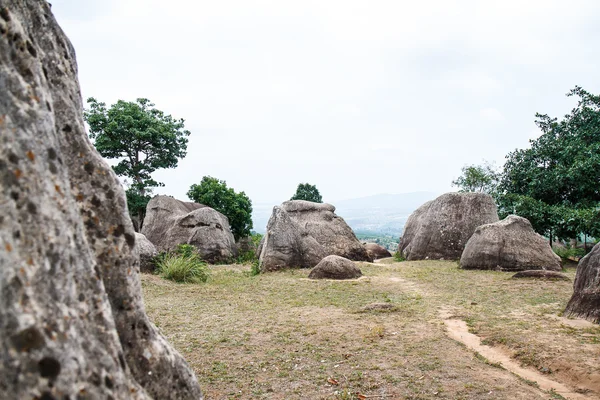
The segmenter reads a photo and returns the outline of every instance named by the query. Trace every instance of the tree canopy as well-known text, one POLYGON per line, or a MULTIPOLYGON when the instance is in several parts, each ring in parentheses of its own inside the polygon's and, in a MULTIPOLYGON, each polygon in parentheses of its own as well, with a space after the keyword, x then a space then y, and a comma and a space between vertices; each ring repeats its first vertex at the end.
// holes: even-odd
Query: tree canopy
POLYGON ((316 186, 308 183, 299 184, 295 193, 290 200, 304 200, 318 203, 322 203, 322 198, 320 193, 316 186))
POLYGON ((600 236, 600 123, 600 96, 592 95, 580 87, 576 87, 566 95, 579 97, 577 106, 560 121, 545 114, 536 114, 536 123, 542 132, 540 137, 531 141, 531 147, 526 149, 518 149, 508 154, 498 189, 498 202, 500 214, 515 213, 529 219, 537 231, 551 238, 555 235, 561 238, 573 237, 581 233, 594 236, 600 236))
POLYGON ((133 102, 119 101, 108 109, 105 103, 90 97, 87 101, 90 108, 84 111, 84 118, 89 126, 89 135, 99 153, 106 158, 120 160, 113 168, 116 174, 132 180, 127 191, 128 204, 130 213, 142 216, 153 188, 164 184, 153 179, 151 174, 159 168, 175 168, 181 158, 185 157, 190 132, 184 129, 184 119, 178 120, 155 108, 149 99, 140 98, 133 102))
POLYGON ((489 162, 485 162, 481 165, 469 165, 463 167, 461 176, 452 182, 452 185, 460 188, 459 192, 473 192, 492 193, 496 188, 498 181, 498 174, 493 166, 489 162))
POLYGON ((193 184, 186 195, 192 200, 210 207, 224 214, 229 220, 232 232, 236 240, 241 238, 250 236, 253 225, 251 217, 252 211, 252 205, 251 201, 243 191, 236 193, 232 188, 228 188, 225 182, 209 176, 204 176, 199 184, 193 184))

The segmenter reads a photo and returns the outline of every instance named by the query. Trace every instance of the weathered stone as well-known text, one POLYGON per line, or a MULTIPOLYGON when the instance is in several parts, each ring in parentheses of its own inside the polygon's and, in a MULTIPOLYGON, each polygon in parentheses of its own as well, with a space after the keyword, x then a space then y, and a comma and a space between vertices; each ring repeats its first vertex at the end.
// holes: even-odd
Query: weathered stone
POLYGON ((365 243, 364 245, 367 250, 368 253, 374 260, 377 259, 392 257, 392 254, 384 247, 378 244, 374 243, 365 243))
POLYGON ((355 279, 362 276, 361 270, 351 260, 335 255, 331 255, 322 259, 311 271, 308 277, 310 279, 335 279, 339 280, 350 279, 355 279))
POLYGON ((180 201, 171 197, 159 195, 151 199, 147 206, 142 232, 155 246, 161 252, 174 250, 180 244, 187 244, 194 245, 204 260, 211 262, 227 261, 236 256, 237 252, 235 241, 230 229, 227 217, 212 208, 197 203, 180 201))
POLYGON ((488 269, 508 271, 543 270, 560 271, 562 267, 561 260, 552 250, 547 240, 535 232, 527 219, 512 215, 501 221, 480 226, 475 231, 465 246, 460 262, 462 268, 469 269, 488 269))
POLYGON ((142 234, 136 232, 135 235, 136 240, 135 247, 135 251, 137 251, 139 255, 140 263, 140 268, 141 272, 149 273, 153 273, 155 269, 154 258, 159 254, 155 246, 142 234))
POLYGON ((579 262, 574 283, 574 292, 567 306, 564 315, 570 317, 576 317, 586 319, 596 323, 600 323, 600 243, 595 245, 591 252, 584 257, 579 262))
POLYGON ((0 209, 0 398, 41 399, 111 398, 116 399, 197 399, 202 397, 198 383, 191 369, 148 319, 142 302, 138 260, 134 251, 135 236, 127 211, 124 191, 112 170, 98 154, 85 134, 74 50, 55 20, 47 2, 39 0, 0 0, 0 209))
POLYGON ((527 270, 518 272, 512 276, 513 279, 528 278, 540 279, 547 280, 559 280, 570 281, 569 277, 561 273, 555 271, 541 270, 527 270))
POLYGON ((498 221, 496 205, 490 195, 481 193, 447 193, 431 201, 424 204, 411 214, 404 228, 403 234, 400 240, 398 250, 408 260, 436 259, 457 260, 461 257, 462 252, 466 243, 477 227, 481 225, 498 221))
POLYGON ((287 267, 309 268, 314 266, 325 256, 335 254, 352 260, 363 261, 373 261, 366 250, 343 219, 334 213, 335 207, 329 204, 311 202, 300 200, 286 201, 280 206, 276 206, 267 226, 267 230, 257 251, 260 260, 261 270, 269 271, 287 267))

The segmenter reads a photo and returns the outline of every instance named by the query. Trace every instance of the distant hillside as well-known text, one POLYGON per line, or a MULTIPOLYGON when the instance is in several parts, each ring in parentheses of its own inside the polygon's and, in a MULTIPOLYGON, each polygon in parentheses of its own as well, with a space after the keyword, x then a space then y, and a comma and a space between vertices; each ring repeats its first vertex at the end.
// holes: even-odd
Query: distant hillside
MULTIPOLYGON (((336 208, 336 214, 344 218, 345 220, 355 232, 380 234, 385 235, 400 236, 407 218, 414 210, 424 203, 437 197, 437 193, 427 192, 415 192, 399 194, 381 194, 365 197, 331 202, 336 208)), ((260 233, 264 232, 274 204, 266 204, 255 204, 253 214, 254 230, 260 233)))

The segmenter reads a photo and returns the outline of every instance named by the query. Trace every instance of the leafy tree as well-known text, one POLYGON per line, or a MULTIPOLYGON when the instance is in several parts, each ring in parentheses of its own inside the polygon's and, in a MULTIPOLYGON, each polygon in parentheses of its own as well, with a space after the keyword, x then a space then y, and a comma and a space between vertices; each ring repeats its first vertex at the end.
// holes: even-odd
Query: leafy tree
POLYGON ((209 176, 204 176, 199 184, 193 184, 187 194, 190 199, 194 201, 208 206, 224 214, 229 220, 232 232, 236 240, 240 238, 249 236, 253 227, 251 216, 252 212, 252 202, 244 192, 236 193, 232 188, 228 188, 225 182, 209 176))
POLYGON ((108 109, 105 103, 99 102, 94 98, 88 98, 90 109, 84 111, 84 117, 89 126, 89 135, 98 151, 103 157, 120 160, 113 168, 116 174, 133 180, 127 191, 128 204, 130 213, 139 216, 141 224, 153 187, 165 186, 151 177, 153 172, 161 168, 176 168, 179 159, 185 157, 190 132, 184 129, 184 119, 177 120, 154 107, 150 100, 141 98, 134 102, 119 101, 108 109))
POLYGON ((530 219, 537 232, 547 235, 552 239, 554 235, 563 238, 573 237, 581 233, 593 235, 600 235, 596 221, 600 207, 600 96, 593 95, 576 86, 566 96, 579 96, 578 105, 560 121, 547 115, 536 114, 536 123, 543 133, 540 137, 531 141, 531 147, 527 149, 518 149, 508 155, 501 178, 498 195, 500 209, 508 210, 512 207, 518 214, 530 219))
POLYGON ((495 190, 498 183, 498 174, 492 164, 485 161, 483 165, 470 165, 462 167, 462 175, 451 183, 452 185, 460 188, 459 192, 474 192, 491 193, 495 190))
POLYGON ((318 203, 322 203, 322 199, 321 195, 315 185, 311 185, 307 183, 302 183, 298 185, 296 192, 290 200, 304 200, 318 203))

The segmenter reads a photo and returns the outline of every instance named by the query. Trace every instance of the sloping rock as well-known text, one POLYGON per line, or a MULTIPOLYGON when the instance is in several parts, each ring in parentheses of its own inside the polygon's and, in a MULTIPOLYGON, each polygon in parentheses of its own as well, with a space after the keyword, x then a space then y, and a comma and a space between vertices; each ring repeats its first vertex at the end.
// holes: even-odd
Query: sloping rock
POLYGON ((365 243, 364 245, 367 250, 368 253, 374 260, 383 258, 392 257, 392 254, 384 247, 378 244, 374 243, 365 243))
POLYGON ((527 270, 516 273, 512 277, 513 279, 528 278, 540 279, 549 280, 559 280, 570 281, 569 277, 559 272, 554 271, 542 270, 527 270))
POLYGON ((562 269, 561 259, 552 250, 546 239, 535 232, 527 219, 515 215, 511 215, 500 221, 478 227, 465 246, 460 262, 462 268, 469 269, 490 269, 508 271, 543 270, 558 271, 562 269))
POLYGON ((287 267, 294 267, 309 268, 314 266, 326 256, 332 254, 358 261, 372 261, 371 257, 343 219, 334 213, 335 207, 329 204, 311 202, 300 200, 286 201, 280 206, 275 207, 267 226, 267 230, 257 251, 260 260, 261 270, 269 271, 287 267))
POLYGON ((600 323, 600 243, 595 245, 591 252, 584 257, 579 262, 574 283, 574 292, 564 312, 565 316, 583 318, 591 321, 595 323, 600 323))
POLYGON ((352 261, 342 257, 334 255, 330 255, 322 259, 311 271, 308 277, 310 279, 335 279, 339 280, 350 279, 355 279, 362 276, 362 272, 352 261))
POLYGON ((438 259, 455 260, 459 259, 466 243, 477 227, 481 225, 498 221, 496 205, 490 195, 481 193, 446 193, 418 208, 408 219, 404 229, 403 235, 400 239, 398 250, 402 253, 407 260, 438 259))
POLYGON ((202 395, 194 373, 148 319, 142 302, 138 258, 134 251, 135 234, 127 212, 124 191, 112 170, 98 154, 85 134, 74 49, 54 19, 48 2, 33 0, 0 0, 0 215, 0 399, 74 399, 83 397, 92 399, 200 399, 202 395))
POLYGON ((155 269, 154 258, 159 254, 155 246, 142 234, 135 232, 135 250, 139 254, 140 264, 140 272, 153 273, 155 269))
POLYGON ((151 199, 147 206, 142 232, 156 247, 159 252, 174 250, 180 244, 189 244, 195 246, 204 260, 211 262, 226 261, 237 255, 237 251, 234 238, 229 227, 228 217, 211 208, 197 203, 181 201, 168 196, 158 195, 151 199))

